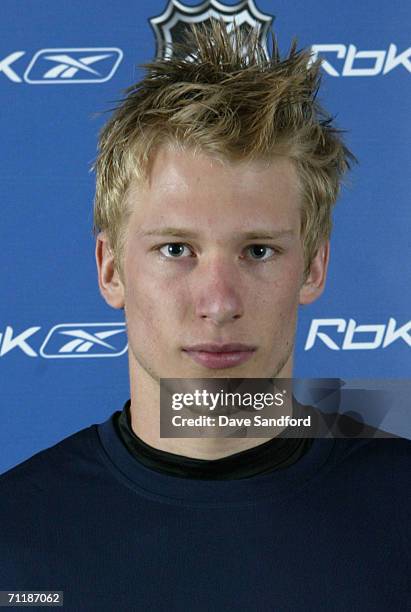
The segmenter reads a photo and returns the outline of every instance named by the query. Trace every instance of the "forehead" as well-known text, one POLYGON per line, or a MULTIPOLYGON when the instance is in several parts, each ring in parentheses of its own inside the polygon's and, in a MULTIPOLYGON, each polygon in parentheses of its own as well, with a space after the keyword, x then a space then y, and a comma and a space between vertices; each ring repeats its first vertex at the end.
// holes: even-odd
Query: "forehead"
POLYGON ((143 227, 148 224, 176 224, 189 220, 198 225, 222 228, 232 226, 249 227, 254 223, 267 223, 283 225, 293 225, 299 221, 300 203, 300 192, 297 174, 293 162, 283 157, 278 157, 272 160, 235 161, 221 160, 206 153, 190 150, 182 150, 170 146, 159 149, 151 163, 147 182, 143 185, 136 183, 131 183, 128 195, 128 203, 135 221, 143 227))

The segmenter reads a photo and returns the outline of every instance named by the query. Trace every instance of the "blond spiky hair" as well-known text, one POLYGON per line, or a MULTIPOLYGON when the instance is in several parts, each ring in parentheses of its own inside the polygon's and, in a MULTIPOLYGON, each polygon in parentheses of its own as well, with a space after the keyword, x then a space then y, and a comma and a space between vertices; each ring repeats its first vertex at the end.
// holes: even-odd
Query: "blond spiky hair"
POLYGON ((272 32, 272 49, 269 59, 259 42, 258 30, 245 35, 236 25, 229 34, 224 23, 213 19, 211 29, 201 25, 193 26, 185 44, 175 48, 172 59, 158 59, 144 66, 146 73, 142 80, 125 90, 126 95, 100 133, 98 156, 93 167, 96 172, 96 190, 94 210, 94 232, 105 231, 113 253, 116 267, 122 278, 122 260, 127 223, 130 213, 125 204, 127 190, 132 179, 146 181, 150 161, 157 147, 168 142, 202 151, 218 158, 232 161, 239 160, 271 159, 278 155, 286 156, 295 163, 299 178, 302 199, 301 228, 307 274, 311 262, 321 243, 329 237, 331 230, 331 210, 338 196, 342 177, 355 158, 342 141, 341 134, 332 124, 332 119, 322 108, 316 98, 320 81, 320 60, 310 64, 311 50, 297 51, 294 40, 287 58, 281 60, 276 39, 272 32))

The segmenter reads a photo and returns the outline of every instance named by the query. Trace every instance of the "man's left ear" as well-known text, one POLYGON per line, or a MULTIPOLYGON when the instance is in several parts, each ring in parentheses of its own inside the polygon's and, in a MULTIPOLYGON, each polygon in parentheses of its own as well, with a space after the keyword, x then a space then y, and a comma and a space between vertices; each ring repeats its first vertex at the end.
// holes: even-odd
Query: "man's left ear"
POLYGON ((319 248, 311 263, 310 269, 309 273, 300 290, 299 299, 300 305, 309 304, 313 302, 321 295, 324 290, 328 266, 330 246, 328 239, 319 248))

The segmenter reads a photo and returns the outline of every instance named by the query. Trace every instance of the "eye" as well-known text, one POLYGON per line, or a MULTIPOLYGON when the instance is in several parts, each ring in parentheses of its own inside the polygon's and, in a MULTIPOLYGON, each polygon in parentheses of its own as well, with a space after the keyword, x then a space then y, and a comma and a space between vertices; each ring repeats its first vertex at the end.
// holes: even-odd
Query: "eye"
MULTIPOLYGON (((189 257, 191 253, 189 248, 185 243, 173 242, 171 243, 166 243, 157 249, 164 258, 171 259, 186 258, 187 255, 183 256, 186 248, 188 252, 189 257)), ((272 258, 274 254, 278 253, 278 251, 272 247, 265 245, 260 245, 256 244, 245 248, 252 253, 251 259, 255 261, 266 261, 272 258)))
POLYGON ((167 258, 181 258, 185 248, 189 249, 184 243, 168 243, 162 246, 158 250, 163 256, 167 258))
POLYGON ((250 245, 250 246, 246 248, 251 252, 253 253, 252 259, 257 260, 265 260, 271 258, 274 253, 278 252, 273 248, 265 245, 261 245, 255 244, 257 245, 250 245), (272 252, 273 253, 268 252, 268 257, 265 257, 266 253, 267 255, 267 250, 272 252))

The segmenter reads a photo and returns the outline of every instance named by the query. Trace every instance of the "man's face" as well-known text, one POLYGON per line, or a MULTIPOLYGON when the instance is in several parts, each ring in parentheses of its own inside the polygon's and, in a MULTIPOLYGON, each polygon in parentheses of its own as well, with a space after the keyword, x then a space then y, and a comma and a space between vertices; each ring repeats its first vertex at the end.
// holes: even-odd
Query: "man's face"
MULTIPOLYGON (((292 357, 298 304, 313 301, 321 291, 325 276, 328 249, 323 250, 314 263, 314 275, 303 283, 304 260, 300 234, 301 200, 296 172, 292 163, 283 157, 271 162, 222 163, 206 155, 163 147, 152 162, 149 183, 144 187, 132 185, 127 199, 132 211, 127 229, 123 264, 124 286, 115 272, 108 288, 100 280, 100 286, 108 302, 115 307, 124 306, 128 331, 130 362, 138 374, 144 372, 156 380, 163 378, 216 378, 227 377, 268 378, 276 376, 291 376, 292 357), (189 347, 206 343, 222 344, 241 343, 253 349, 236 355, 215 355, 202 351, 187 351, 189 347)), ((106 254, 106 266, 110 263, 106 254)))

